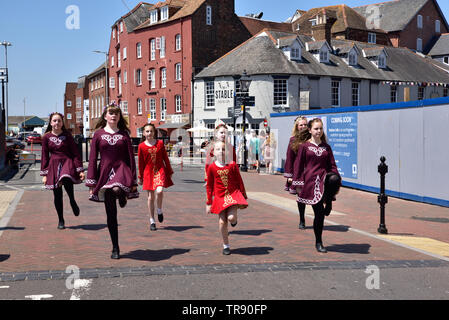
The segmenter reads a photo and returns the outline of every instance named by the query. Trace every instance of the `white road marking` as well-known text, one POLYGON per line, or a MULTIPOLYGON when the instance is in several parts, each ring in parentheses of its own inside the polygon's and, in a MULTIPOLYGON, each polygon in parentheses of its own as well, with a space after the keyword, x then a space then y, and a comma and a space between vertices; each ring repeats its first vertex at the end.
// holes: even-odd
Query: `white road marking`
POLYGON ((52 298, 53 296, 49 294, 43 294, 39 295, 31 295, 25 296, 25 298, 33 300, 37 300, 46 299, 52 298))
POLYGON ((0 286, 0 289, 7 289, 11 287, 8 286, 0 286))

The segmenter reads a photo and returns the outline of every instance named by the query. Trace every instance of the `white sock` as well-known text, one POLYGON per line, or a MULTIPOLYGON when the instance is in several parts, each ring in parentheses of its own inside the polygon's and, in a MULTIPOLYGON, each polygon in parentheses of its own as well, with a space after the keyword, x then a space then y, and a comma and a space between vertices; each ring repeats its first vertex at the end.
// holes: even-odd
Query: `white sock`
POLYGON ((150 223, 153 224, 155 223, 155 220, 152 218, 150 218, 150 223))
POLYGON ((162 209, 161 208, 157 208, 157 214, 159 215, 163 214, 162 209))
POLYGON ((229 245, 223 244, 223 248, 226 249, 226 248, 230 248, 230 245, 228 244, 229 245))

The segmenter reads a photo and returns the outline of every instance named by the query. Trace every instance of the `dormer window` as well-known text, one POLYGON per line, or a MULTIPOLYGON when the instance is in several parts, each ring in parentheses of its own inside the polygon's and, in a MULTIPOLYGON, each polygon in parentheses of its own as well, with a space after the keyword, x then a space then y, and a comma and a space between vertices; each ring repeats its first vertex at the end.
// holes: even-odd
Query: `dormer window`
POLYGON ((323 63, 327 63, 329 62, 329 58, 328 51, 323 48, 320 51, 320 62, 323 63))
POLYGON ((376 33, 368 33, 368 43, 372 43, 375 44, 376 42, 376 33))
POLYGON ((378 63, 378 68, 386 68, 386 57, 383 55, 379 55, 377 65, 378 63))
POLYGON ((317 18, 313 19, 308 21, 310 21, 312 26, 318 25, 317 24, 317 18))
POLYGON ((350 66, 356 66, 358 63, 357 53, 353 51, 349 52, 348 60, 350 66))
POLYGON ((291 60, 300 60, 301 58, 301 52, 300 48, 292 48, 291 51, 291 60))
POLYGON ((158 19, 158 12, 157 10, 153 10, 152 12, 151 10, 150 17, 150 22, 151 24, 156 23, 157 23, 158 19))
POLYGON ((169 17, 169 13, 168 6, 164 6, 166 7, 161 8, 161 21, 168 20, 169 17))

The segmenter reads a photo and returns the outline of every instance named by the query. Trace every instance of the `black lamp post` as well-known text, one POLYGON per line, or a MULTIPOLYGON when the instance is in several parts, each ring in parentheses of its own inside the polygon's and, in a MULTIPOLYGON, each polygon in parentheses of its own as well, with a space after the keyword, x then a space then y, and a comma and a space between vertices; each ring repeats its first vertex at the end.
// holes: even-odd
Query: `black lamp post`
MULTIPOLYGON (((241 171, 243 172, 247 172, 248 170, 247 161, 248 155, 248 151, 246 145, 246 106, 245 108, 246 102, 246 96, 244 96, 242 100, 242 106, 241 106, 243 114, 243 127, 242 132, 243 136, 244 158, 244 162, 242 168, 241 166, 241 171)), ((240 80, 240 91, 244 94, 249 92, 249 88, 252 81, 252 80, 248 79, 247 76, 246 70, 245 69, 240 80)))

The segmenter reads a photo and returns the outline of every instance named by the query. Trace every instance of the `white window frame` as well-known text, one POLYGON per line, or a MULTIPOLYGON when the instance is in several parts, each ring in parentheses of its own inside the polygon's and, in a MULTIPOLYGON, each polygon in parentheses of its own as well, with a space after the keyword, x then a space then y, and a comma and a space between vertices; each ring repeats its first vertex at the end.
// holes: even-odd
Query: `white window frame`
POLYGON ((181 63, 177 63, 175 66, 175 79, 178 81, 182 80, 182 67, 181 63))
POLYGON ((207 7, 206 5, 206 24, 208 25, 212 25, 212 8, 209 4, 207 7))
POLYGON ((121 53, 120 48, 117 52, 117 63, 119 69, 121 66, 121 53))
POLYGON ((435 32, 437 33, 441 33, 441 25, 440 20, 435 20, 435 32))
POLYGON ((273 99, 274 97, 273 103, 275 107, 280 107, 280 106, 284 107, 288 106, 288 80, 286 79, 274 79, 273 84, 273 99))
POLYGON ((179 35, 178 33, 175 37, 175 49, 176 51, 180 51, 182 46, 181 37, 180 33, 179 35))
POLYGON ((418 89, 418 100, 424 100, 425 94, 425 87, 421 86, 419 86, 418 89))
POLYGON ((292 47, 291 50, 291 60, 301 60, 301 49, 299 48, 292 47))
POLYGON ((348 57, 348 62, 350 66, 356 66, 358 64, 357 53, 353 51, 350 51, 348 57))
POLYGON ((123 50, 123 60, 126 60, 127 58, 127 47, 124 47, 123 50))
POLYGON ((161 71, 161 88, 166 88, 167 82, 167 70, 165 67, 160 69, 161 71))
POLYGON ((167 102, 166 98, 162 98, 160 99, 161 113, 161 121, 166 121, 166 113, 167 109, 166 100, 167 102))
POLYGON ((205 109, 214 109, 215 107, 215 86, 214 81, 206 81, 205 84, 205 109))
POLYGON ((154 89, 155 87, 156 89, 156 71, 153 67, 152 69, 148 69, 147 74, 148 81, 150 82, 150 88, 154 89))
POLYGON ((417 18, 417 27, 418 29, 422 29, 423 27, 423 17, 422 15, 418 15, 417 18))
POLYGON ((161 8, 161 21, 163 21, 168 20, 169 16, 169 10, 168 6, 166 6, 161 8))
POLYGON ((72 119, 72 114, 70 113, 67 114, 67 119, 70 120, 72 119))
POLYGON ((160 41, 160 58, 165 58, 166 48, 166 44, 165 37, 163 36, 161 36, 160 41))
POLYGON ((139 98, 137 100, 137 111, 138 115, 142 115, 143 111, 142 106, 142 100, 143 99, 139 98))
POLYGON ((328 63, 329 61, 329 52, 326 50, 322 50, 324 49, 320 50, 319 55, 320 59, 320 63, 328 63))
POLYGON ((111 58, 111 67, 114 67, 115 63, 115 59, 113 55, 111 58))
POLYGON ((142 57, 142 47, 140 42, 139 41, 136 45, 136 47, 137 59, 143 58, 142 57))
POLYGON ((110 77, 109 82, 109 88, 114 89, 115 89, 115 79, 114 77, 110 77))
POLYGON ((116 34, 115 26, 112 31, 112 37, 115 41, 116 37, 115 32, 116 34))
POLYGON ((71 100, 67 100, 67 107, 72 107, 72 101, 71 100))
POLYGON ((368 35, 368 43, 371 43, 376 44, 377 38, 376 40, 377 36, 376 33, 369 32, 368 35))
POLYGON ((386 56, 382 54, 378 56, 378 60, 377 62, 378 68, 386 68, 386 56))
POLYGON ((124 70, 123 83, 126 84, 127 84, 127 70, 124 70))
POLYGON ((122 113, 125 115, 129 114, 128 113, 128 101, 121 101, 120 106, 121 110, 122 108, 122 113))
POLYGON ((150 60, 152 60, 152 61, 156 59, 156 39, 154 38, 150 40, 150 60))
POLYGON ((181 95, 175 95, 175 112, 180 113, 182 112, 182 99, 181 95))
POLYGON ((153 24, 158 22, 158 10, 156 9, 157 10, 152 10, 150 13, 150 24, 153 24))
POLYGON ((123 21, 121 21, 120 24, 120 33, 123 33, 123 21))
POLYGON ((331 105, 334 107, 339 107, 341 102, 341 81, 337 80, 331 80, 331 105), (334 96, 337 95, 336 97, 334 96))
POLYGON ((359 106, 360 104, 360 83, 358 82, 352 82, 351 92, 352 102, 352 106, 359 106))
POLYGON ((122 93, 122 84, 121 79, 121 75, 122 74, 118 75, 118 94, 121 95, 122 93))
POLYGON ((150 109, 150 120, 153 121, 157 120, 156 105, 156 99, 151 98, 149 99, 150 109))
POLYGON ((142 84, 142 70, 139 68, 140 69, 136 69, 135 78, 135 82, 137 86, 143 85, 142 84))
POLYGON ((390 102, 393 103, 397 103, 398 101, 398 87, 395 85, 391 85, 390 88, 390 102))

